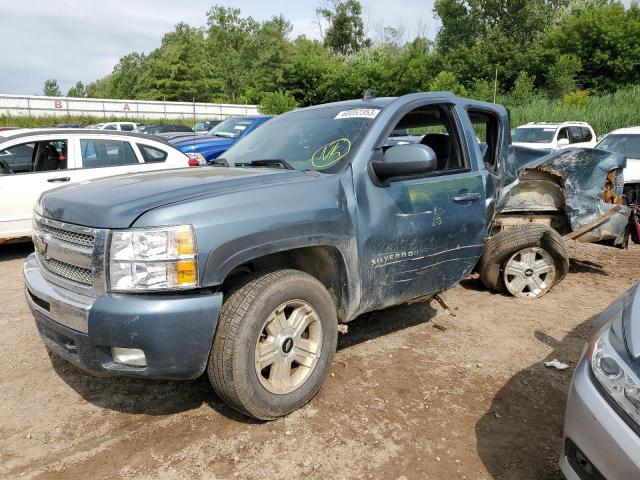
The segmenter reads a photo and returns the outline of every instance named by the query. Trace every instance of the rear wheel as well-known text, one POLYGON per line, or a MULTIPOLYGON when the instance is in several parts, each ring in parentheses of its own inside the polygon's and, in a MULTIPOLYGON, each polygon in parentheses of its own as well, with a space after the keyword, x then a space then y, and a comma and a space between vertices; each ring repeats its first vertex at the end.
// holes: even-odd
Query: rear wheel
POLYGON ((484 285, 491 290, 502 292, 507 292, 514 296, 522 298, 535 298, 544 294, 565 276, 569 268, 569 261, 565 246, 561 236, 554 230, 544 225, 529 224, 515 226, 498 233, 487 240, 479 266, 480 278, 484 285))
POLYGON ((296 270, 281 270, 262 275, 246 282, 228 296, 223 306, 210 357, 207 373, 216 393, 234 409, 258 419, 269 420, 288 414, 309 402, 318 391, 329 369, 335 352, 337 339, 337 320, 334 303, 325 287, 314 277, 296 270))

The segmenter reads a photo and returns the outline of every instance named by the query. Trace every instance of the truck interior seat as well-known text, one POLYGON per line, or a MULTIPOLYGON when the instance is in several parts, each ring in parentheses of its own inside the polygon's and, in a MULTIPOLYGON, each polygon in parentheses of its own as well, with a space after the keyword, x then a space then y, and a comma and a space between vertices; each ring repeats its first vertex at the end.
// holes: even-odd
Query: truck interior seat
POLYGON ((425 134, 420 143, 429 147, 435 152, 437 160, 437 170, 446 170, 451 153, 452 146, 449 135, 440 133, 431 133, 429 134, 425 134))

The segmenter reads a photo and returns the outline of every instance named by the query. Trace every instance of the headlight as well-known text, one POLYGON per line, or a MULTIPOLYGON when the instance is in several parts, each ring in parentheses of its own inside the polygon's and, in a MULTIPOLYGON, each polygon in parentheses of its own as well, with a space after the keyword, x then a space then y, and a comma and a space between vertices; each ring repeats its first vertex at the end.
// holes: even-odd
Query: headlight
POLYGON ((195 166, 203 166, 207 164, 207 162, 205 158, 202 154, 194 152, 189 152, 185 154, 189 157, 188 165, 192 167, 195 166))
POLYGON ((111 291, 143 291, 192 288, 198 286, 197 250, 193 228, 189 225, 145 230, 133 230, 115 231, 111 235, 109 269, 109 282, 111 291))
POLYGON ((626 413, 636 425, 640 425, 640 380, 624 358, 626 351, 621 354, 617 350, 625 350, 623 344, 620 349, 616 349, 612 343, 612 336, 614 336, 613 341, 617 343, 617 339, 611 328, 607 327, 590 345, 589 355, 591 370, 596 379, 604 388, 613 402, 626 413))

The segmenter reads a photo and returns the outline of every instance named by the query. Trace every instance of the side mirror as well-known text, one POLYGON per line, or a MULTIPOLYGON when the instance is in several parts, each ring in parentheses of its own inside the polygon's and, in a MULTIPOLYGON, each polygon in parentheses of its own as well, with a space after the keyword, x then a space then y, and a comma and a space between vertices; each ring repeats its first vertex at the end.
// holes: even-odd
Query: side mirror
POLYGON ((387 183, 392 179, 411 176, 428 174, 436 170, 437 166, 437 161, 435 152, 429 147, 421 144, 404 144, 391 147, 384 154, 383 161, 375 160, 370 163, 371 170, 378 179, 383 183, 387 183))
POLYGON ((563 139, 559 139, 557 142, 558 147, 564 147, 569 145, 570 144, 569 139, 565 138, 561 138, 563 139))

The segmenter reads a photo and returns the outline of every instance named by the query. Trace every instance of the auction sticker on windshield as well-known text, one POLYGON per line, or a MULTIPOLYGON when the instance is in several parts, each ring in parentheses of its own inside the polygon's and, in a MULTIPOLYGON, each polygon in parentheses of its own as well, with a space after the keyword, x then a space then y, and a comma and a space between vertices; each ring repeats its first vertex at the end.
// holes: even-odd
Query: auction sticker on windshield
POLYGON ((322 169, 330 167, 346 156, 349 152, 351 147, 351 143, 349 139, 345 138, 340 138, 329 143, 317 149, 313 154, 311 160, 312 165, 318 169, 322 169))
POLYGON ((351 110, 347 110, 339 112, 335 117, 335 119, 354 118, 366 118, 373 119, 377 116, 380 111, 379 109, 353 109, 351 110))

